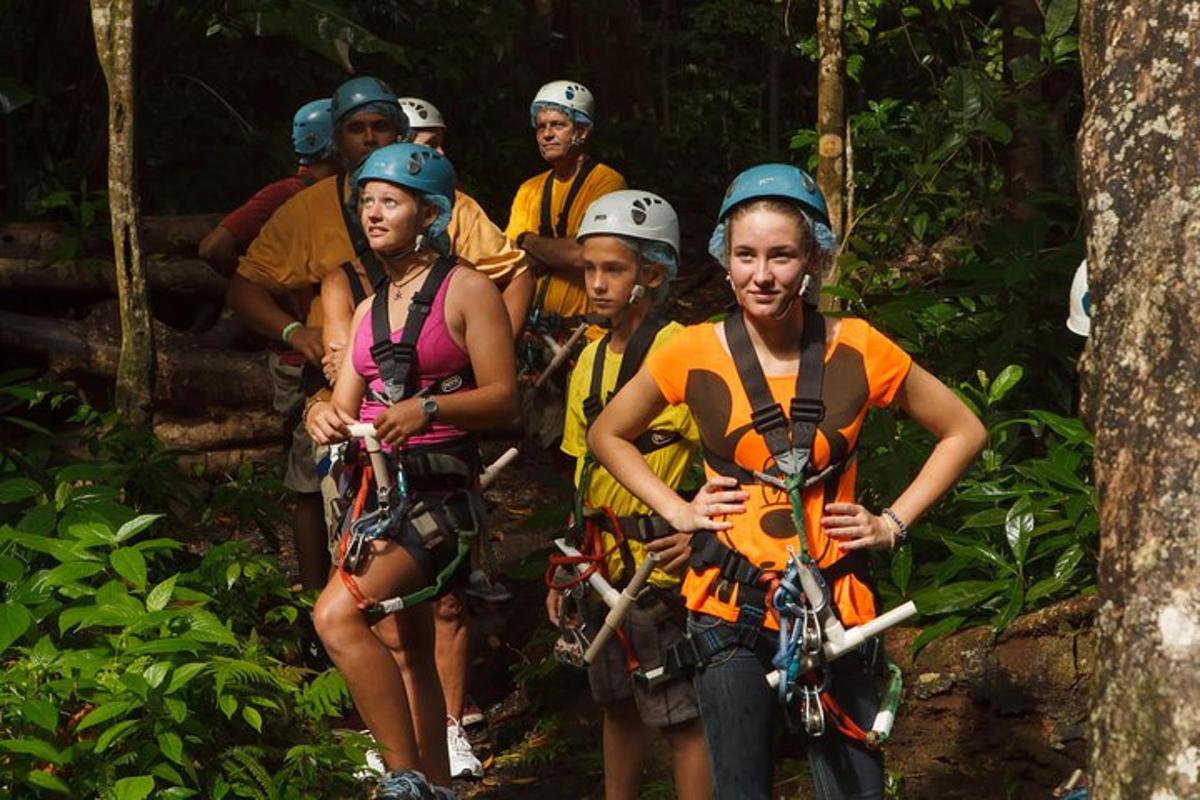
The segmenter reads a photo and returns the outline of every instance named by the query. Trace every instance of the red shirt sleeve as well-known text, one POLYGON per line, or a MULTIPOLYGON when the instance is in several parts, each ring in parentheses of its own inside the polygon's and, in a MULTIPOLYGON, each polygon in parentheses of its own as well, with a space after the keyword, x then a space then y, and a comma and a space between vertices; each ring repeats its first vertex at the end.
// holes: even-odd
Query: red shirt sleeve
POLYGON ((233 235, 240 249, 243 253, 257 236, 262 227, 275 211, 289 199, 305 187, 304 183, 298 176, 291 176, 263 187, 244 204, 226 216, 219 224, 224 227, 233 235))

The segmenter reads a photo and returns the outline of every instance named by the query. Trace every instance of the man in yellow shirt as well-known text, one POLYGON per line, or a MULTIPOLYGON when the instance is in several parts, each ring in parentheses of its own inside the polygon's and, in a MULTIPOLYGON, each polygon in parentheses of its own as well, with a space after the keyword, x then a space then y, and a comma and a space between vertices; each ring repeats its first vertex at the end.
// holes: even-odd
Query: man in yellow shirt
POLYGON ((539 90, 531 106, 531 119, 540 153, 552 169, 526 180, 519 188, 513 202, 507 229, 507 236, 529 255, 540 278, 533 311, 544 318, 552 317, 560 320, 582 316, 588 309, 587 295, 583 285, 582 246, 574 240, 585 210, 596 198, 626 187, 624 179, 617 171, 588 157, 584 149, 594 126, 594 98, 587 88, 575 81, 562 80, 548 83, 539 90))
MULTIPOLYGON (((321 299, 315 295, 298 320, 284 302, 290 293, 311 290, 327 273, 348 262, 366 274, 383 272, 371 255, 354 210, 349 176, 373 150, 392 143, 406 131, 407 123, 396 102, 396 94, 381 80, 370 77, 355 77, 338 86, 331 100, 334 145, 339 161, 338 172, 295 194, 270 217, 241 259, 227 290, 227 304, 257 333, 280 340, 305 357, 309 364, 303 371, 272 360, 271 367, 276 386, 275 408, 286 418, 297 415, 307 394, 322 384, 320 364, 323 353, 321 299)), ((285 484, 297 497, 293 523, 293 533, 304 589, 319 589, 325 585, 329 568, 327 536, 312 443, 302 425, 294 426, 285 484)))
MULTIPOLYGON (((608 555, 598 567, 616 586, 623 586, 642 563, 647 550, 658 552, 662 564, 650 574, 650 588, 629 612, 616 639, 608 642, 587 670, 592 694, 603 709, 603 752, 606 800, 636 799, 648 734, 658 729, 672 749, 677 796, 683 800, 712 797, 708 754, 694 691, 686 679, 675 677, 650 685, 637 676, 663 665, 667 651, 684 636, 685 613, 677 587, 690 550, 690 534, 673 531, 590 457, 586 433, 608 399, 636 372, 647 355, 683 329, 678 323, 664 321, 653 312, 655 302, 663 298, 678 265, 678 218, 668 202, 649 192, 628 190, 611 193, 590 205, 579 229, 586 287, 593 311, 609 320, 610 332, 584 349, 570 378, 562 450, 576 459, 576 522, 584 531, 581 552, 608 555)), ((667 407, 650 423, 638 446, 648 466, 672 488, 680 486, 699 448, 699 431, 686 405, 667 407)), ((589 596, 583 601, 585 629, 596 630, 608 610, 589 596)), ((561 624, 562 594, 552 587, 545 604, 552 623, 561 624)))

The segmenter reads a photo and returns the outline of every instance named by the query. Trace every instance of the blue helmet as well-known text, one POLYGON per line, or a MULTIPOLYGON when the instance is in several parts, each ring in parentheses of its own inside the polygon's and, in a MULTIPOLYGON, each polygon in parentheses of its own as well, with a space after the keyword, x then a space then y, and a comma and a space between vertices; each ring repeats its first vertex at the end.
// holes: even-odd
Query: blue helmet
POLYGON ((332 142, 332 121, 330 111, 331 103, 328 98, 308 102, 298 110, 293 118, 292 137, 294 151, 302 163, 310 163, 328 157, 332 142))
POLYGON ((830 227, 826 202, 815 180, 805 171, 792 165, 777 163, 767 163, 748 168, 735 177, 727 189, 718 216, 718 222, 723 221, 734 207, 748 201, 763 198, 777 198, 797 203, 817 222, 830 227))
POLYGON ((408 127, 407 119, 397 104, 397 97, 391 88, 383 81, 377 78, 364 76, 349 79, 338 86, 332 96, 331 113, 333 124, 338 125, 350 114, 357 111, 368 110, 388 116, 393 120, 399 135, 406 135, 408 127))
POLYGON ((369 155, 357 176, 357 186, 361 188, 366 183, 372 181, 383 181, 409 189, 417 193, 438 207, 441 212, 428 231, 431 237, 437 238, 446 230, 454 202, 456 181, 454 167, 446 156, 429 147, 412 143, 397 143, 377 149, 369 155))

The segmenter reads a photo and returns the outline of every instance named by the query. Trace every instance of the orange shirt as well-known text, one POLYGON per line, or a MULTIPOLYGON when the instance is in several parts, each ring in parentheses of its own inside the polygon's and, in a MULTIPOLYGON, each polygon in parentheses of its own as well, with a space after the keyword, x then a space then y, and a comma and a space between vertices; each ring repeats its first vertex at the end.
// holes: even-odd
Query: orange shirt
MULTIPOLYGON (((733 461, 748 470, 763 470, 773 461, 764 439, 752 428, 750 402, 740 381, 735 364, 715 329, 720 323, 705 323, 688 328, 649 356, 645 365, 668 404, 688 403, 700 430, 708 478, 718 474, 709 464, 709 455, 733 461)), ((812 458, 818 469, 845 457, 855 446, 867 408, 889 406, 906 377, 912 361, 902 349, 861 319, 841 319, 827 345, 822 397, 827 412, 818 427, 812 458)), ((740 552, 761 569, 783 569, 787 565, 787 546, 800 547, 786 492, 758 482, 741 487, 750 494, 744 514, 728 516, 733 528, 717 533, 722 542, 740 552)), ((836 541, 825 535, 820 522, 826 502, 854 502, 857 465, 852 459, 834 485, 818 484, 805 491, 803 499, 808 551, 822 568, 828 568, 842 556, 836 541)), ((731 621, 737 620, 736 586, 717 581, 716 567, 701 573, 689 569, 682 588, 688 608, 731 621)), ((871 588, 853 575, 845 575, 830 587, 844 624, 851 626, 871 620, 876 614, 871 588)), ((795 373, 766 376, 772 396, 786 411, 795 392, 795 373)), ((772 611, 765 620, 768 627, 778 628, 778 619, 772 611)))

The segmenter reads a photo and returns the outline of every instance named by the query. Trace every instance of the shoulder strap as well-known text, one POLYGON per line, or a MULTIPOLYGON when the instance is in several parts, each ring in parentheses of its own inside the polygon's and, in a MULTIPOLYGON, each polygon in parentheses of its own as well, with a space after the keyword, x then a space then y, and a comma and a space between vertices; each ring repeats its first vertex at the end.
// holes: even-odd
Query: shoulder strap
POLYGON ((349 283, 355 309, 368 296, 363 288, 358 274, 351 262, 345 262, 340 266, 349 283))
POLYGON ((370 352, 378 367, 388 401, 394 404, 412 394, 410 386, 416 363, 416 345, 440 287, 455 265, 454 260, 442 255, 434 264, 420 289, 411 300, 400 341, 392 342, 386 289, 376 292, 372 306, 372 334, 373 342, 370 352))
POLYGON ((751 420, 755 431, 762 435, 774 459, 777 470, 789 475, 800 473, 809 466, 817 424, 824 417, 824 406, 821 397, 824 367, 825 331, 823 318, 814 311, 806 309, 801 345, 801 361, 797 374, 795 395, 791 403, 791 429, 779 403, 775 402, 746 328, 743 313, 737 312, 725 318, 724 327, 732 358, 751 405, 751 420))
POLYGON ((359 221, 351 212, 346 200, 345 186, 346 178, 345 172, 340 169, 334 178, 337 182, 338 204, 342 214, 345 227, 356 256, 361 262, 366 270, 369 282, 374 290, 378 290, 379 286, 386 279, 386 274, 376 258, 368 243, 359 221))
POLYGON ((538 235, 544 237, 565 238, 567 234, 567 225, 572 205, 587 178, 599 162, 586 157, 574 177, 556 222, 552 223, 551 216, 552 196, 554 181, 554 173, 552 169, 543 183, 538 235))
POLYGON ((622 356, 615 385, 607 396, 602 396, 603 370, 607 346, 611 337, 611 332, 605 335, 598 348, 592 370, 590 392, 584 403, 585 418, 589 428, 607 403, 636 373, 644 361, 659 332, 666 325, 666 320, 656 315, 652 315, 641 324, 631 337, 622 356))
POLYGON ((570 211, 576 198, 588 176, 599 163, 589 158, 582 163, 574 179, 566 197, 558 218, 555 228, 555 237, 564 239, 567 235, 567 227, 570 211))
POLYGON ((300 181, 305 189, 315 184, 317 180, 311 173, 307 171, 298 172, 296 176, 300 181))

